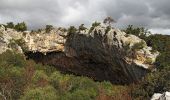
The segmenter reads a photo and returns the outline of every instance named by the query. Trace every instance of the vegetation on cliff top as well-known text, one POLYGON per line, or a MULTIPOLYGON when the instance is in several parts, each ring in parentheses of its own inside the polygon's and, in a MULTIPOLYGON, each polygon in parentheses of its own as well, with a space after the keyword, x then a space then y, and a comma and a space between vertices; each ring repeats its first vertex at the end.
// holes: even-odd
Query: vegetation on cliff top
POLYGON ((25 22, 17 23, 16 25, 12 22, 8 22, 8 24, 7 22, 5 26, 4 24, 5 28, 9 28, 14 29, 17 31, 22 31, 22 32, 27 30, 27 26, 25 22))

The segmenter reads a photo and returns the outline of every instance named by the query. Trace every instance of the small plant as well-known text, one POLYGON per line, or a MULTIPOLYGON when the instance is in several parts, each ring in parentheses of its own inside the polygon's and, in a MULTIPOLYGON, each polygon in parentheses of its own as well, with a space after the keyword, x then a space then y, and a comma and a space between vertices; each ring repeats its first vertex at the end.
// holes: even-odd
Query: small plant
POLYGON ((112 17, 106 17, 103 22, 105 25, 106 23, 106 25, 111 27, 112 22, 113 23, 117 23, 116 22, 112 17))
POLYGON ((108 33, 111 29, 111 27, 109 26, 107 26, 105 32, 106 33, 108 33))
POLYGON ((86 30, 88 28, 84 27, 84 23, 83 25, 82 23, 79 27, 79 31, 86 30))
POLYGON ((146 43, 142 40, 141 42, 137 43, 132 46, 132 50, 139 50, 145 47, 146 45, 146 43))
POLYGON ((100 26, 100 24, 102 23, 98 22, 95 21, 92 25, 92 26, 89 31, 88 33, 91 33, 94 29, 95 27, 100 26))
POLYGON ((45 28, 47 34, 48 33, 53 29, 53 26, 51 25, 46 25, 46 30, 45 28))
POLYGON ((58 95, 57 97, 56 91, 53 87, 49 86, 45 86, 47 87, 41 87, 30 89, 29 89, 23 94, 25 95, 21 97, 21 100, 58 100, 58 95))
POLYGON ((77 29, 73 26, 70 26, 69 30, 68 28, 68 36, 72 35, 73 34, 77 33, 77 29))
POLYGON ((22 31, 22 32, 27 30, 27 27, 25 22, 21 22, 23 23, 17 23, 19 24, 15 25, 14 29, 18 31, 22 31))
POLYGON ((145 61, 145 63, 150 64, 154 63, 153 62, 152 58, 147 58, 145 61))
POLYGON ((16 26, 12 23, 14 22, 8 22, 6 26, 8 28, 14 29, 15 27, 16 26))

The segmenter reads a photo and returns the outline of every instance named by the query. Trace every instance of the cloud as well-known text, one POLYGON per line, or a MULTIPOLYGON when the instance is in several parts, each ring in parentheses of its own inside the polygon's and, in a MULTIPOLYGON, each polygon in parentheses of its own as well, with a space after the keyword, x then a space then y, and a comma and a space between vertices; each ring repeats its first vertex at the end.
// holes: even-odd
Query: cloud
POLYGON ((163 30, 169 30, 170 28, 170 5, 169 7, 170 1, 168 0, 114 0, 62 0, 1 0, 0 3, 0 23, 5 23, 11 21, 15 22, 15 23, 23 21, 25 21, 31 29, 38 28, 40 28, 47 24, 51 24, 55 26, 62 26, 79 25, 83 23, 88 26, 94 21, 101 21, 107 16, 112 16, 118 22, 114 25, 119 28, 123 28, 130 24, 134 24, 133 25, 145 27, 152 30, 156 30, 164 32, 163 30))

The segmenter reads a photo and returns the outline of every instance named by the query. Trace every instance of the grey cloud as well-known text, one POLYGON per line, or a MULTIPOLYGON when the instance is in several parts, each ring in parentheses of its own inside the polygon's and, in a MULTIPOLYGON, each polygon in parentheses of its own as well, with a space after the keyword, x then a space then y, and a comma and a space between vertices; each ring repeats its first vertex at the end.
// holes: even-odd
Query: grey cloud
POLYGON ((169 7, 170 1, 168 0, 1 0, 0 3, 0 23, 5 23, 10 21, 17 22, 25 21, 29 26, 31 29, 35 28, 39 28, 47 24, 51 24, 55 26, 60 26, 81 25, 79 24, 84 23, 88 26, 94 21, 101 21, 107 16, 112 16, 117 22, 115 25, 116 27, 123 28, 130 24, 132 24, 138 26, 142 26, 148 28, 152 30, 164 30, 162 29, 169 30, 170 28, 170 5, 169 7))

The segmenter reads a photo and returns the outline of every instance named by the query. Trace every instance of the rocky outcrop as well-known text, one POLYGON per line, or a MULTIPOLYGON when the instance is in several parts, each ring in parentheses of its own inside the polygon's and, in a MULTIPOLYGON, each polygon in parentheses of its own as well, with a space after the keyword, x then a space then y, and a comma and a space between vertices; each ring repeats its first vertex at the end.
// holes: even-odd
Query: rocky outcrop
POLYGON ((22 38, 22 33, 20 32, 18 32, 12 29, 8 29, 6 30, 4 26, 0 26, 0 54, 6 51, 7 50, 14 50, 20 53, 24 53, 23 52, 21 48, 16 42, 16 40, 18 40, 22 38))
POLYGON ((58 29, 54 29, 49 32, 51 33, 46 33, 45 30, 39 31, 41 32, 36 32, 25 34, 24 37, 23 37, 26 43, 28 51, 36 52, 40 52, 45 54, 49 52, 54 52, 52 51, 60 52, 58 51, 64 52, 64 46, 66 39, 63 37, 65 37, 67 33, 62 31, 62 29, 60 28, 58 29))
POLYGON ((151 100, 170 100, 170 92, 164 92, 163 94, 159 93, 155 93, 152 97, 151 100))
POLYGON ((103 80, 109 80, 114 83, 122 83, 133 82, 138 80, 146 74, 146 72, 154 67, 153 64, 156 58, 159 53, 157 52, 151 52, 152 48, 147 46, 145 42, 141 39, 133 35, 126 34, 118 29, 110 28, 103 26, 98 26, 91 30, 87 30, 89 29, 76 31, 72 34, 65 32, 63 28, 54 29, 49 33, 47 33, 43 30, 39 32, 28 32, 22 33, 22 38, 25 42, 25 54, 30 58, 34 59, 35 61, 54 66, 60 70, 66 72, 74 73, 75 74, 88 76, 96 80, 102 81, 103 80))
MULTIPOLYGON (((82 63, 87 62, 85 63, 92 64, 90 63, 99 64, 99 68, 104 69, 102 70, 108 69, 110 73, 104 73, 102 74, 106 76, 109 77, 105 79, 115 79, 115 81, 120 81, 123 83, 132 82, 139 79, 146 74, 146 73, 148 69, 153 67, 153 63, 155 59, 158 54, 158 52, 151 52, 151 47, 148 47, 145 42, 141 39, 133 35, 128 35, 125 33, 117 29, 112 28, 110 31, 106 32, 107 28, 107 27, 98 26, 90 33, 84 33, 72 34, 67 40, 65 44, 65 53, 68 57, 80 59, 78 60, 82 63)), ((86 65, 92 67, 96 65, 90 66, 92 65, 86 65)))

